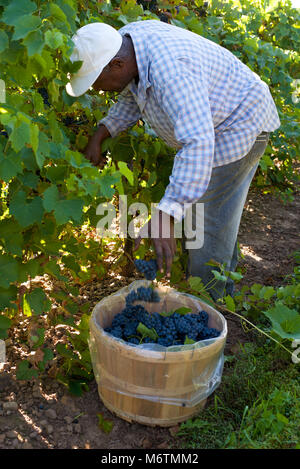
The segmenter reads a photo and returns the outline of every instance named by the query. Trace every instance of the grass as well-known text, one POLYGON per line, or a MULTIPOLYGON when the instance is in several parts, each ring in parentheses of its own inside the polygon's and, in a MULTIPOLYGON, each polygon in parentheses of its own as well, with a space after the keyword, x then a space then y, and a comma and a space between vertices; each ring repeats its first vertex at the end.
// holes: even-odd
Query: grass
POLYGON ((287 354, 270 343, 249 343, 242 345, 237 355, 226 357, 222 382, 220 386, 210 398, 206 408, 194 418, 182 424, 178 433, 178 448, 220 449, 228 448, 235 449, 278 449, 300 448, 300 384, 299 365, 295 365, 287 354))

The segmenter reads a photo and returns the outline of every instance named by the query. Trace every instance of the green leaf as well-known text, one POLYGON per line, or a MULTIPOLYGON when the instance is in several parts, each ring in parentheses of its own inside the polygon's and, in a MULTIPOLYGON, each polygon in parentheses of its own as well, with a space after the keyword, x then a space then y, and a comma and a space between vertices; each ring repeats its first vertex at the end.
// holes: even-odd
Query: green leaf
POLYGON ((23 314, 28 317, 30 317, 32 316, 32 312, 28 301, 27 300, 26 294, 24 294, 23 297, 23 307, 22 305, 23 314))
POLYGON ((281 302, 277 302, 274 307, 271 308, 266 311, 263 311, 263 314, 268 317, 272 324, 274 330, 279 336, 283 338, 294 339, 300 339, 300 314, 295 310, 289 308, 282 303, 281 302))
POLYGON ((228 296, 224 297, 227 309, 233 312, 235 312, 235 303, 233 299, 230 295, 226 295, 228 296))
POLYGON ((26 360, 24 360, 17 365, 16 376, 18 380, 30 380, 33 378, 37 378, 38 376, 38 371, 30 366, 30 363, 26 360))
POLYGON ((11 0, 9 4, 4 10, 1 20, 2 21, 12 26, 14 26, 17 21, 22 17, 26 16, 30 16, 35 11, 37 7, 35 3, 29 0, 11 0))
POLYGON ((12 302, 14 302, 17 298, 17 291, 18 293, 17 286, 13 285, 6 289, 0 288, 0 309, 3 310, 6 308, 11 308, 12 306, 12 302))
POLYGON ((178 313, 176 314, 184 315, 192 312, 192 309, 187 307, 181 307, 173 311, 173 313, 178 313))
POLYGON ((51 307, 51 302, 47 297, 43 290, 40 288, 35 288, 33 291, 28 294, 26 294, 26 299, 31 310, 34 314, 39 315, 49 311, 51 307))
POLYGON ((243 275, 241 273, 237 272, 229 272, 229 277, 235 281, 238 281, 242 279, 243 277, 243 275))
POLYGON ((16 259, 15 259, 11 256, 4 254, 0 254, 0 287, 5 288, 3 289, 8 289, 11 283, 16 281, 18 277, 18 263, 16 259))
POLYGON ((79 381, 69 380, 68 383, 68 389, 71 394, 78 397, 82 396, 84 389, 84 387, 85 383, 77 382, 79 381))
POLYGON ((8 46, 8 37, 6 33, 2 30, 0 30, 0 53, 4 51, 8 46))
POLYGON ((39 141, 39 127, 35 124, 31 123, 30 130, 30 143, 35 154, 36 155, 37 163, 41 163, 39 166, 41 170, 43 159, 40 161, 38 159, 39 157, 37 151, 38 153, 39 141))
POLYGON ((98 419, 98 425, 100 429, 106 433, 110 433, 112 430, 114 425, 113 422, 109 421, 105 419, 104 418, 102 414, 98 413, 97 415, 98 419))
POLYGON ((10 238, 5 240, 5 250, 11 254, 16 255, 21 257, 22 255, 23 240, 23 236, 21 232, 19 233, 14 233, 10 238))
POLYGON ((192 344, 196 343, 196 341, 192 339, 190 339, 187 335, 185 338, 184 345, 192 344))
POLYGON ((51 2, 50 4, 50 8, 51 16, 62 22, 67 24, 68 26, 68 20, 65 14, 59 6, 54 3, 51 2))
POLYGON ((107 174, 107 175, 102 176, 99 181, 101 192, 105 198, 111 199, 115 191, 114 187, 113 187, 119 178, 118 176, 112 176, 107 174))
POLYGON ((42 200, 40 197, 36 197, 29 202, 28 203, 26 199, 26 195, 24 191, 19 191, 11 200, 9 209, 11 214, 16 218, 20 225, 24 228, 29 226, 35 223, 35 222, 40 223, 44 214, 42 200))
POLYGON ((77 361, 78 359, 77 355, 73 353, 70 349, 68 349, 66 345, 61 343, 58 343, 56 347, 57 352, 62 356, 65 358, 72 359, 77 361))
POLYGON ((119 161, 118 164, 119 169, 122 175, 126 177, 126 178, 132 187, 134 184, 134 175, 132 171, 130 170, 125 162, 119 161))
POLYGON ((58 225, 64 224, 68 222, 72 219, 79 222, 82 216, 83 202, 81 199, 69 199, 59 200, 59 194, 58 190, 56 186, 52 185, 45 191, 43 197, 44 201, 43 202, 45 210, 48 212, 54 211, 54 214, 58 225))
POLYGON ((215 278, 219 281, 223 282, 227 282, 227 277, 225 275, 219 274, 221 273, 215 270, 210 271, 213 273, 215 278))
POLYGON ((263 286, 259 292, 259 298, 262 298, 268 300, 276 293, 274 288, 269 286, 263 286))
POLYGON ((254 295, 258 297, 259 299, 260 290, 262 289, 262 285, 260 284, 255 284, 251 286, 251 289, 250 289, 253 294, 254 295))
POLYGON ((142 336, 146 337, 150 337, 150 338, 155 341, 156 339, 157 341, 158 335, 155 329, 153 328, 150 329, 146 327, 141 321, 137 327, 137 332, 139 332, 142 336))
POLYGON ((23 170, 21 160, 17 158, 16 157, 15 152, 11 151, 6 155, 2 154, 0 161, 0 177, 3 181, 8 182, 14 177, 18 174, 22 173, 23 170))
POLYGON ((27 48, 27 52, 29 57, 34 55, 35 54, 41 54, 44 47, 44 38, 42 32, 39 30, 35 31, 33 31, 29 33, 23 41, 23 43, 27 48))
POLYGON ((30 125, 26 122, 22 121, 20 125, 14 127, 14 128, 9 137, 9 139, 11 142, 12 148, 17 152, 19 152, 24 146, 27 142, 29 144, 31 139, 30 136, 30 125))
POLYGON ((54 29, 55 30, 48 30, 45 34, 45 43, 52 49, 56 49, 64 44, 64 38, 63 34, 59 31, 54 29))
POLYGON ((9 329, 11 327, 12 321, 10 319, 3 315, 0 315, 0 329, 9 329))
POLYGON ((188 282, 191 289, 197 292, 204 290, 205 287, 204 286, 203 282, 202 282, 200 277, 195 277, 191 276, 190 278, 189 276, 188 282))
POLYGON ((35 150, 36 161, 40 169, 42 169, 44 162, 46 157, 49 157, 50 149, 48 136, 43 132, 39 132, 38 130, 34 129, 34 126, 31 126, 30 138, 30 142, 32 145, 34 152, 35 150), (37 143, 37 132, 38 134, 38 146, 37 143))
POLYGON ((27 34, 31 32, 36 30, 41 24, 41 19, 37 16, 24 16, 22 17, 21 17, 16 21, 14 25, 15 27, 15 31, 13 36, 13 40, 18 40, 23 38, 27 36, 27 34))

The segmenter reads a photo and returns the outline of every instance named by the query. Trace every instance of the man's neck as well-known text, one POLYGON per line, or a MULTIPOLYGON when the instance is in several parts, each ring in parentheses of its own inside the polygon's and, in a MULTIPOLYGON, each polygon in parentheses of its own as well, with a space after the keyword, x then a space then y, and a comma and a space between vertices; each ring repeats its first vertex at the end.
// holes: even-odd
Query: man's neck
POLYGON ((132 64, 135 69, 136 74, 134 77, 134 78, 136 85, 138 84, 139 80, 138 70, 135 52, 133 42, 129 34, 124 35, 124 36, 126 48, 128 48, 132 62, 132 64))

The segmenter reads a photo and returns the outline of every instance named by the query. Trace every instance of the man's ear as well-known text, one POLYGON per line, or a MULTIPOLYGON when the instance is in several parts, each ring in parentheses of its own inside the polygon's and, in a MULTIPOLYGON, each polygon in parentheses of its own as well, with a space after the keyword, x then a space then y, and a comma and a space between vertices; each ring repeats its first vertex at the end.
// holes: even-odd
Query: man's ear
POLYGON ((124 59, 123 59, 119 57, 116 57, 112 59, 109 64, 111 69, 112 68, 119 69, 124 67, 125 62, 124 59))

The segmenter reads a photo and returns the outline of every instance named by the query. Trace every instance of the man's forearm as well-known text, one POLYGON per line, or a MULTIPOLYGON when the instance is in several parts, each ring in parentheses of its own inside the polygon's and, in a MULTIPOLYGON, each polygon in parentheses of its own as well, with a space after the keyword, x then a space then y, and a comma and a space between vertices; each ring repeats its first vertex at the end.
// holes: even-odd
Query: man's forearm
POLYGON ((96 130, 95 136, 99 141, 100 143, 106 139, 107 138, 111 137, 111 136, 108 130, 105 126, 106 125, 100 124, 98 127, 97 132, 96 130))

